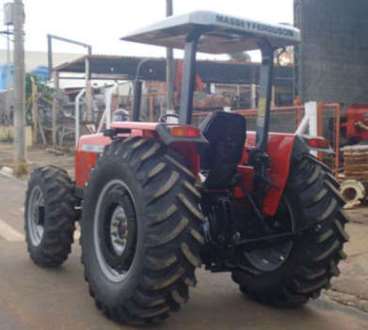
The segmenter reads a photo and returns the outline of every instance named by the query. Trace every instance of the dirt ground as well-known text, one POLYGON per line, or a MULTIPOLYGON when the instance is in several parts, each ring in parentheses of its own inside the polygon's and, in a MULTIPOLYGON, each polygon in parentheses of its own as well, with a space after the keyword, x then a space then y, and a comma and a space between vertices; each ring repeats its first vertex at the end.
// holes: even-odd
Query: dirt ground
MULTIPOLYGON (((68 171, 70 175, 74 176, 74 154, 69 151, 65 151, 55 150, 51 148, 41 147, 32 147, 27 149, 27 153, 28 171, 31 172, 35 168, 40 166, 49 165, 55 165, 64 168, 68 171)), ((9 143, 0 143, 0 169, 5 166, 6 167, 12 168, 14 164, 13 151, 13 145, 9 143)))
MULTIPOLYGON (((360 310, 368 313, 368 239, 368 206, 347 211, 346 212, 351 220, 351 222, 348 226, 348 231, 351 238, 346 247, 348 258, 340 265, 341 274, 338 278, 334 280, 331 289, 325 293, 325 298, 343 305, 351 306, 360 310)), ((30 148, 27 155, 30 171, 36 167, 47 164, 60 166, 66 169, 73 178, 73 164, 74 158, 72 152, 55 152, 53 150, 42 148, 30 148)), ((4 166, 10 167, 13 165, 12 154, 12 144, 0 144, 0 169, 4 166)))

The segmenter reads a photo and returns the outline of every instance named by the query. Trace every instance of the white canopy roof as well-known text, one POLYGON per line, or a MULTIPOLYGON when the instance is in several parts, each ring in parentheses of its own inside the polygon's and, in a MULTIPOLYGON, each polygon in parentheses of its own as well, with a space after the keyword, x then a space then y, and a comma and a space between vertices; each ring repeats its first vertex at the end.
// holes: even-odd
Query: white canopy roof
POLYGON ((183 15, 170 17, 162 21, 137 31, 122 38, 122 40, 173 48, 183 49, 187 35, 195 30, 202 31, 203 35, 200 40, 198 50, 207 53, 220 54, 259 49, 259 41, 266 39, 275 48, 280 48, 296 44, 300 42, 300 31, 292 26, 277 24, 268 24, 243 18, 239 18, 208 11, 199 11, 183 15))

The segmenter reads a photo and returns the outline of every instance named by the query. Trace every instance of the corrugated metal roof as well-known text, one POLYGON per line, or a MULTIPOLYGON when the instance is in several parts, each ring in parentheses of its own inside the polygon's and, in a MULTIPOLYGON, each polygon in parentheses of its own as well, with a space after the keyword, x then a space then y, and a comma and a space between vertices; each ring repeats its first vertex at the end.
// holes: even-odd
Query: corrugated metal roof
MULTIPOLYGON (((53 69, 59 72, 64 73, 84 74, 86 59, 90 61, 91 75, 99 78, 117 76, 125 76, 127 80, 134 80, 138 64, 145 58, 137 57, 127 57, 99 55, 91 55, 82 57, 74 61, 63 64, 53 69)), ((197 70, 202 80, 207 83, 249 84, 259 84, 259 73, 260 65, 255 63, 242 64, 229 62, 205 61, 198 61, 197 70)), ((161 81, 166 81, 166 60, 163 58, 151 58, 147 64, 143 68, 142 76, 144 80, 161 81)), ((276 85, 287 86, 292 85, 293 77, 293 67, 276 67, 274 81, 276 85)))

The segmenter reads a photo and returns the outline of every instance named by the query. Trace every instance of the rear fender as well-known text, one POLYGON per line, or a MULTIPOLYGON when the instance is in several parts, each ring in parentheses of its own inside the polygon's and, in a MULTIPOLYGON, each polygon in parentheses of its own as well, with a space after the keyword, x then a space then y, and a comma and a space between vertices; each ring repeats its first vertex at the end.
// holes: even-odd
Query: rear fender
POLYGON ((83 188, 88 181, 90 173, 90 171, 94 168, 98 158, 103 152, 105 147, 111 143, 111 138, 106 137, 102 134, 95 134, 91 135, 82 136, 79 141, 77 149, 75 153, 75 174, 76 186, 79 188, 83 188))
MULTIPOLYGON (((269 177, 273 185, 268 190, 262 204, 262 211, 265 216, 274 216, 277 211, 288 180, 290 170, 290 166, 295 147, 296 135, 292 134, 276 133, 270 133, 268 142, 267 151, 270 158, 269 177)), ((254 177, 254 172, 252 167, 244 165, 240 165, 238 168, 239 173, 241 173, 243 178, 243 186, 246 192, 251 192, 253 188, 252 184, 254 177)), ((242 164, 247 164, 249 159, 249 151, 256 146, 256 136, 255 132, 247 132, 247 143, 243 155, 242 164)))
MULTIPOLYGON (((208 144, 207 140, 197 128, 187 125, 156 123, 132 122, 116 122, 118 123, 113 123, 112 128, 122 130, 128 136, 141 136, 147 138, 151 138, 159 140, 177 153, 179 153, 182 158, 183 163, 192 171, 195 176, 198 175, 200 168, 200 156, 199 149, 200 145, 208 144), (183 135, 179 136, 175 136, 171 133, 173 128, 181 128, 183 135)), ((124 136, 124 133, 120 135, 124 136)))
POLYGON ((189 126, 176 126, 182 128, 189 128, 192 132, 196 133, 195 136, 173 136, 170 132, 170 128, 175 126, 165 125, 157 125, 156 131, 158 134, 161 141, 177 153, 181 155, 183 162, 193 173, 196 177, 199 173, 200 169, 200 150, 201 146, 209 144, 208 142, 199 129, 189 126))
MULTIPOLYGON (((200 160, 198 146, 208 143, 204 136, 199 132, 198 136, 171 136, 169 128, 172 126, 158 123, 132 122, 113 122, 110 130, 106 130, 105 134, 98 134, 82 136, 79 141, 75 157, 75 175, 77 188, 83 188, 88 181, 90 172, 94 167, 98 158, 103 152, 105 147, 111 143, 112 139, 117 137, 122 139, 133 136, 137 136, 146 138, 159 140, 177 153, 181 155, 183 163, 192 171, 194 175, 198 175, 200 168, 200 160)), ((189 128, 189 126, 181 126, 189 128)), ((174 126, 179 127, 179 125, 174 126)))

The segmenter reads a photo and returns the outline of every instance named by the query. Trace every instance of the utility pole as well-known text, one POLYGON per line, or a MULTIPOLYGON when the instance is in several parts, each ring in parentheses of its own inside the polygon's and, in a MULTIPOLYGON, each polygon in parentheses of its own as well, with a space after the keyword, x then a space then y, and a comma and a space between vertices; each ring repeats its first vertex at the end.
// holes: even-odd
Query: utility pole
POLYGON ((15 130, 14 142, 15 148, 15 174, 20 175, 25 174, 27 170, 26 159, 25 122, 25 62, 24 39, 24 24, 25 20, 24 5, 22 0, 14 0, 13 14, 14 26, 14 54, 15 76, 15 84, 14 88, 15 96, 14 122, 15 130))
POLYGON ((11 55, 10 53, 11 49, 10 40, 10 36, 11 32, 10 31, 9 26, 7 26, 6 34, 7 44, 6 62, 8 68, 10 67, 11 63, 11 55))
MULTIPOLYGON (((173 51, 171 48, 167 48, 167 56, 166 54, 167 62, 166 78, 167 88, 167 110, 175 111, 174 104, 174 77, 175 65, 174 60, 173 51)), ((166 16, 168 17, 173 15, 173 0, 166 0, 166 16)))

